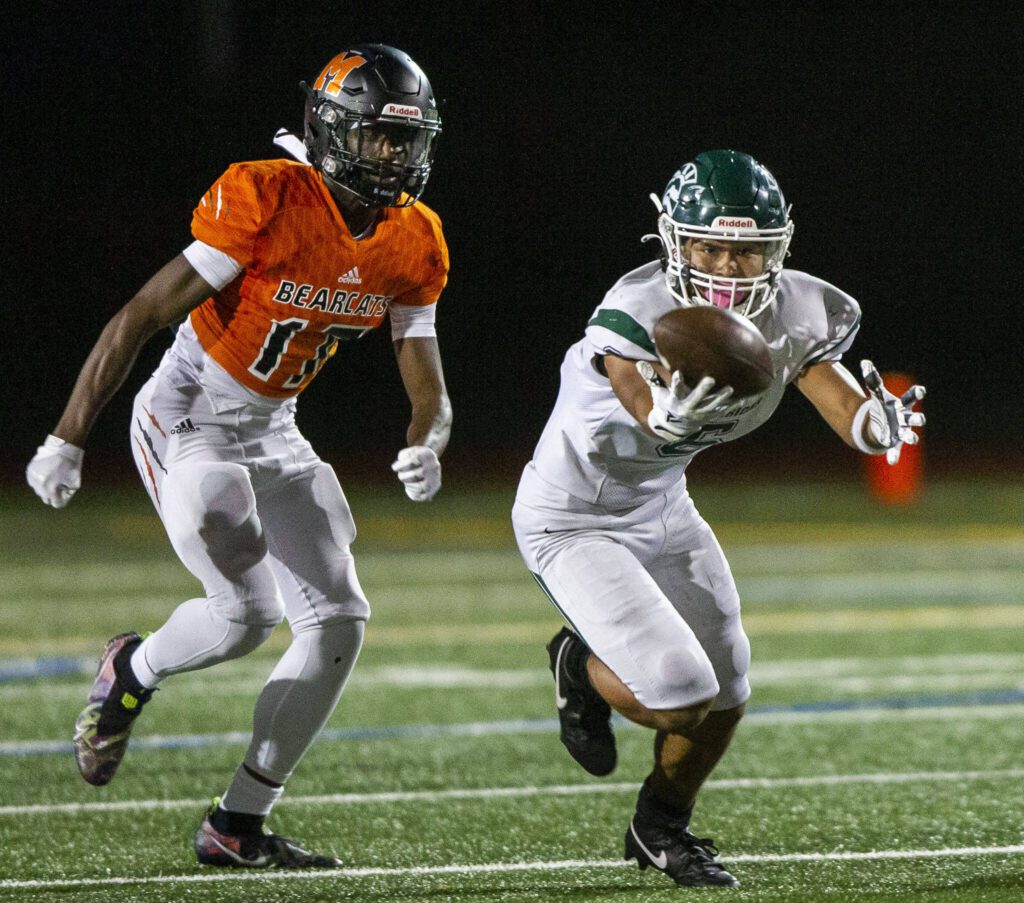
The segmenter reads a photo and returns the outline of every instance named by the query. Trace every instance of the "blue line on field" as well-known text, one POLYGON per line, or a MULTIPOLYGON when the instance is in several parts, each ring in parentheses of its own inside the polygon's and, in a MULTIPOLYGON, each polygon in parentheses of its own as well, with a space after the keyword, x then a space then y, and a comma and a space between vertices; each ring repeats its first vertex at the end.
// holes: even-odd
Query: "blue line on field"
POLYGON ((54 657, 48 658, 0 660, 0 684, 32 679, 74 676, 92 673, 96 666, 96 661, 70 657, 54 657))
MULTIPOLYGON (((862 700, 847 700, 758 707, 749 711, 746 717, 752 719, 790 713, 823 713, 872 709, 894 710, 932 708, 948 706, 988 706, 1024 703, 1024 690, 1013 689, 979 693, 955 694, 862 700)), ((491 736, 516 733, 555 733, 559 727, 557 719, 536 719, 452 724, 430 724, 377 727, 326 729, 319 735, 323 740, 340 741, 413 739, 442 736, 491 736)), ((132 740, 132 749, 192 749, 248 743, 251 736, 245 732, 141 737, 132 740)), ((72 751, 71 743, 61 740, 0 741, 0 757, 66 754, 72 751)), ((616 723, 621 727, 634 727, 631 723, 615 715, 616 723)))
POLYGON ((1024 689, 1007 689, 957 694, 925 695, 854 700, 840 700, 757 707, 747 712, 747 717, 754 715, 771 715, 783 713, 821 713, 870 709, 915 709, 951 706, 979 706, 1024 703, 1024 689))

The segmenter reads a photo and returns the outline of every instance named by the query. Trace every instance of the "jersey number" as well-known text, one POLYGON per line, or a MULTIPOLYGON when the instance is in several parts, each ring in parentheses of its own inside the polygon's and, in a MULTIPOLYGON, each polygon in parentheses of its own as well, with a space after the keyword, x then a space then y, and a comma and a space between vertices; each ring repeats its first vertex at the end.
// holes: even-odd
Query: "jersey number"
MULTIPOLYGON (((280 364, 283 356, 293 336, 308 326, 309 321, 297 317, 273 322, 257 358, 249 368, 250 372, 264 382, 268 381, 280 364)), ((326 327, 321 331, 325 338, 317 347, 314 356, 304 361, 299 372, 286 378, 283 384, 285 388, 296 388, 313 376, 333 353, 337 342, 355 340, 370 331, 370 327, 356 327, 334 324, 326 327)))

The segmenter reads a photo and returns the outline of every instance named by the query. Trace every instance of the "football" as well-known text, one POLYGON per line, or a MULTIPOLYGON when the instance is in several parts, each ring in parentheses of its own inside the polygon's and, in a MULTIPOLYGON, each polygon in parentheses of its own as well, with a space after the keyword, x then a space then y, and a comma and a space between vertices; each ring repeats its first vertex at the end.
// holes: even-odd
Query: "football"
POLYGON ((741 399, 756 395, 768 388, 774 376, 774 368, 769 347, 760 332, 750 321, 731 311, 708 306, 696 306, 671 310, 656 322, 653 335, 656 352, 670 371, 680 370, 686 386, 694 387, 705 376, 712 377, 718 387, 732 386, 734 399, 741 399))

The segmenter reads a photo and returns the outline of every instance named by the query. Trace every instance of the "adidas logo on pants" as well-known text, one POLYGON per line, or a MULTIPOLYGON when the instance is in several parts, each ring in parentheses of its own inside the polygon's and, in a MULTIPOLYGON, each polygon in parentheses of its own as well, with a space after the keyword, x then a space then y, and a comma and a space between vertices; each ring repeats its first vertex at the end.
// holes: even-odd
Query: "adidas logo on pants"
POLYGON ((174 426, 170 431, 171 435, 190 433, 200 431, 200 428, 195 426, 190 418, 186 418, 174 426))

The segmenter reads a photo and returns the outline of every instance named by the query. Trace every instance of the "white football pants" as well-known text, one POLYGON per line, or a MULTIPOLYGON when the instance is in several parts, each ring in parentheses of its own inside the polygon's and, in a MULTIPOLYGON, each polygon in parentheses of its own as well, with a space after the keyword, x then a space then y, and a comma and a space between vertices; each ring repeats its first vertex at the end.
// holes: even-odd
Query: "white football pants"
POLYGON ((294 641, 273 672, 255 707, 253 738, 245 764, 271 780, 283 784, 333 711, 358 655, 369 606, 358 581, 349 547, 356 534, 351 512, 333 470, 318 458, 294 423, 295 402, 263 399, 241 387, 226 393, 223 370, 214 385, 202 384, 194 363, 169 354, 136 397, 130 434, 136 465, 179 558, 204 586, 205 596, 184 602, 133 656, 132 665, 142 683, 151 686, 172 674, 204 668, 251 652, 287 616, 294 641))
POLYGON ((699 515, 683 486, 649 500, 633 510, 611 514, 577 499, 541 480, 530 464, 524 472, 511 518, 522 557, 548 597, 591 649, 607 665, 645 707, 656 710, 680 709, 713 699, 713 711, 734 708, 749 699, 750 644, 741 624, 739 597, 727 561, 711 529, 699 515))

